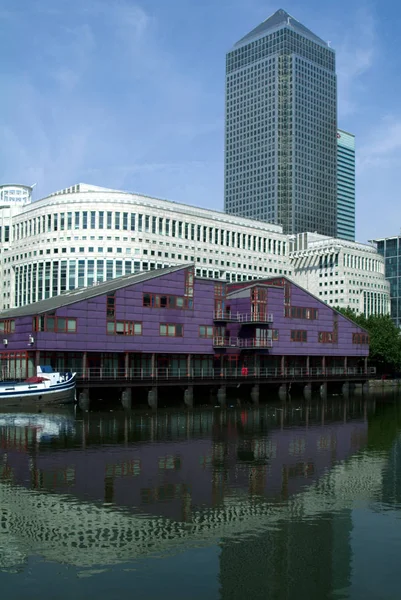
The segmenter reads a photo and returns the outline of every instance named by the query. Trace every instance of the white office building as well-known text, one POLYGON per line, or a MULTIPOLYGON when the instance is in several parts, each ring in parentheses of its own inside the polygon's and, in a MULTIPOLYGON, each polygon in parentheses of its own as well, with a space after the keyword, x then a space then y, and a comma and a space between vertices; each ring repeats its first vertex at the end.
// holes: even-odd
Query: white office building
POLYGON ((315 233, 304 233, 289 237, 288 246, 294 278, 300 285, 331 306, 344 308, 349 307, 368 316, 372 314, 390 314, 390 287, 385 278, 385 267, 383 257, 378 254, 376 248, 371 245, 323 236, 315 233))
POLYGON ((79 184, 27 205, 12 217, 9 208, 3 207, 0 211, 9 222, 7 235, 2 243, 3 281, 2 309, 19 306, 53 296, 78 287, 88 286, 126 274, 170 266, 186 262, 194 262, 198 276, 224 279, 228 281, 240 281, 261 277, 292 274, 287 253, 287 239, 280 226, 168 201, 84 184, 79 184))
POLYGON ((0 306, 2 310, 31 303, 70 290, 88 286, 126 274, 194 262, 197 276, 215 278, 233 282, 283 275, 288 276, 330 305, 348 306, 366 312, 388 312, 388 285, 384 278, 384 264, 374 247, 310 234, 284 235, 281 226, 169 201, 85 184, 78 184, 34 202, 0 204, 0 256, 2 271, 2 290, 0 306))

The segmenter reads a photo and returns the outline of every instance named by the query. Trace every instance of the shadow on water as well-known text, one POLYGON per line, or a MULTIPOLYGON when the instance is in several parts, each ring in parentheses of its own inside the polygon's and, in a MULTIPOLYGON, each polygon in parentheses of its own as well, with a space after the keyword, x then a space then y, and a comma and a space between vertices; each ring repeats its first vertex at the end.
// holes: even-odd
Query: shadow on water
MULTIPOLYGON (((400 404, 394 397, 314 400, 292 399, 255 408, 201 409, 192 411, 88 412, 1 413, 0 418, 0 567, 25 571, 32 556, 39 556, 45 564, 54 562, 87 572, 113 566, 151 565, 152 570, 161 568, 154 557, 190 556, 195 547, 218 551, 214 583, 204 597, 237 598, 327 598, 334 591, 348 589, 351 578, 351 514, 355 504, 375 499, 396 501, 394 490, 401 478, 392 468, 393 481, 385 483, 393 495, 382 486, 399 437, 401 418, 400 404)), ((145 585, 138 574, 139 594, 147 592, 145 585)), ((190 581, 185 593, 191 597, 190 581)))

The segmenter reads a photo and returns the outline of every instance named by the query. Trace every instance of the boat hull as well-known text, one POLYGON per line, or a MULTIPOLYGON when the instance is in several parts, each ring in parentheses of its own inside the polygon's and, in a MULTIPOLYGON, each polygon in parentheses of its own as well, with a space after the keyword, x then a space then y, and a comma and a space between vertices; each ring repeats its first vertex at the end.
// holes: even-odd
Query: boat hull
POLYGON ((74 404, 75 400, 75 388, 61 392, 55 392, 44 395, 39 394, 30 396, 24 396, 24 395, 7 398, 0 397, 0 408, 3 406, 39 406, 62 405, 74 404))
POLYGON ((75 402, 75 392, 76 382, 74 376, 71 380, 60 385, 56 385, 48 387, 42 384, 27 386, 23 384, 8 384, 0 386, 0 406, 16 406, 20 405, 29 406, 33 405, 38 406, 72 404, 75 402))

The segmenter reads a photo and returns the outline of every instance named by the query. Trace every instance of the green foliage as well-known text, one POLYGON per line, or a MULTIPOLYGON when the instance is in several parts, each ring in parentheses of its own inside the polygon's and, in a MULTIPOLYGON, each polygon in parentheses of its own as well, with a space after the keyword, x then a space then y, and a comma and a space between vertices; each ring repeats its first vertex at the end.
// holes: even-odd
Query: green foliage
POLYGON ((400 332, 389 315, 380 316, 372 315, 367 318, 362 314, 358 314, 349 307, 345 309, 340 308, 336 309, 343 315, 368 331, 370 340, 370 353, 369 357, 383 373, 386 369, 393 371, 401 369, 401 339, 400 332))

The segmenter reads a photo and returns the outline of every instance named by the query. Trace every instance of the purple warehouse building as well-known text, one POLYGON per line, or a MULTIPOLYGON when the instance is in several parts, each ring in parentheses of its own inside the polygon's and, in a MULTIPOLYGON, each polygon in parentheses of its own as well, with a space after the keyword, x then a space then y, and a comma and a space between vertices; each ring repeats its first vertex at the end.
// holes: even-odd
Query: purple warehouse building
POLYGON ((72 370, 78 373, 83 386, 90 382, 114 379, 139 383, 148 377, 153 381, 170 380, 177 377, 192 380, 214 377, 257 376, 266 380, 281 378, 282 384, 286 377, 340 377, 344 380, 351 376, 367 375, 368 335, 365 331, 285 277, 232 284, 195 277, 191 264, 126 276, 83 289, 79 289, 26 306, 2 312, 0 323, 0 355, 3 378, 31 376, 37 365, 50 364, 59 371, 72 370))

